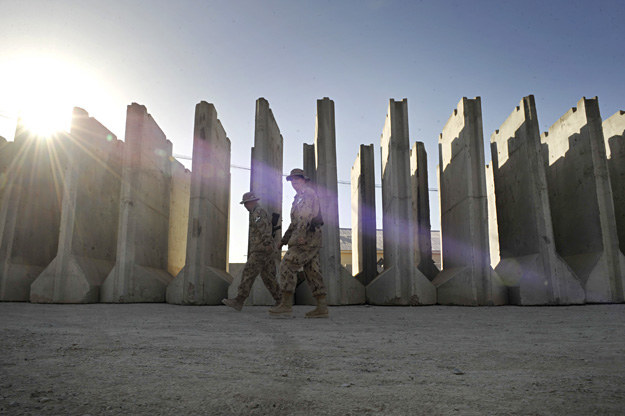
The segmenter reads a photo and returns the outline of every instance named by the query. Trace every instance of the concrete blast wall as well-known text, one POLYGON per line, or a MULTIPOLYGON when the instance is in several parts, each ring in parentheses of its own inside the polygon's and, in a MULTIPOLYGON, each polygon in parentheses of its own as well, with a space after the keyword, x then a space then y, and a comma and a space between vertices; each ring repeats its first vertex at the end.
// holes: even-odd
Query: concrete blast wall
POLYGON ((491 160, 491 163, 485 166, 485 174, 487 194, 487 208, 488 222, 489 244, 490 264, 493 269, 500 263, 499 238, 497 220, 496 200, 493 170, 493 164, 491 160))
POLYGON ((614 204, 616 222, 620 251, 625 254, 625 111, 620 111, 603 122, 603 129, 609 172, 614 204))
POLYGON ((189 211, 191 172, 187 169, 178 161, 172 158, 171 162, 172 182, 171 187, 169 215, 169 229, 167 269, 168 273, 172 276, 176 276, 183 269, 186 259, 187 231, 188 231, 189 211))
POLYGON ((0 208, 0 301, 29 301, 31 283, 53 259, 57 251, 61 213, 61 202, 63 191, 63 179, 66 163, 65 147, 67 139, 66 135, 59 135, 46 139, 30 134, 18 120, 14 142, 5 144, 2 150, 1 162, 3 166, 2 181, 3 190, 0 208))
POLYGON ((101 287, 101 301, 117 303, 132 302, 164 302, 166 287, 173 278, 167 271, 171 184, 171 171, 172 145, 144 106, 134 103, 128 106, 123 161, 116 264, 101 287))
POLYGON ((598 100, 582 98, 576 108, 572 108, 544 133, 541 137, 546 168, 549 196, 555 243, 558 254, 566 261, 575 273, 586 293, 586 302, 593 303, 622 302, 625 277, 625 259, 619 249, 614 207, 606 157, 606 151, 598 100))
POLYGON ((439 186, 441 213, 442 270, 433 282, 437 286, 438 304, 469 305, 499 305, 507 303, 507 291, 490 265, 489 241, 483 136, 480 98, 470 99, 465 97, 460 100, 457 108, 449 118, 439 138, 439 186))
POLYGON ((420 142, 416 142, 410 151, 410 167, 412 198, 412 211, 415 224, 414 228, 416 245, 415 246, 415 260, 418 268, 430 281, 434 279, 439 272, 432 258, 431 230, 430 219, 429 194, 427 164, 427 155, 424 143, 420 142))
POLYGON ((70 132, 70 141, 67 146, 68 164, 67 170, 63 183, 62 211, 57 255, 53 260, 31 285, 30 301, 40 303, 91 303, 99 301, 100 286, 115 264, 119 207, 121 160, 123 143, 117 140, 113 134, 85 111, 75 107, 70 132))
MULTIPOLYGON (((283 138, 268 102, 263 98, 259 98, 256 102, 255 125, 254 146, 251 153, 250 189, 260 199, 259 204, 265 208, 271 219, 272 214, 278 214, 280 217, 277 225, 281 226, 282 222, 283 158, 283 138)), ((263 283, 261 279, 257 278, 254 283, 250 292, 250 296, 246 299, 245 305, 273 305, 275 301, 263 283)), ((237 296, 237 290, 241 280, 242 266, 238 273, 230 272, 234 279, 229 289, 229 297, 233 298, 237 296)), ((277 229, 274 238, 276 245, 281 239, 281 229, 277 229)), ((276 271, 279 264, 279 257, 276 257, 276 271)))
POLYGON ((173 304, 216 305, 220 304, 221 299, 227 297, 228 287, 233 279, 226 271, 228 264, 228 235, 230 192, 230 158, 231 144, 212 104, 202 101, 196 105, 193 148, 190 198, 186 258, 185 266, 167 288, 166 301, 173 304))
POLYGON ((360 145, 360 149, 351 171, 351 212, 352 234, 352 273, 365 286, 371 282, 377 275, 376 221, 375 202, 374 151, 373 144, 369 145, 360 145))
POLYGON ((434 286, 416 266, 415 255, 417 242, 415 238, 412 202, 407 104, 407 99, 397 102, 391 98, 381 138, 383 222, 384 254, 384 272, 377 276, 366 288, 367 301, 372 304, 381 305, 424 305, 436 303, 436 291, 434 286))
POLYGON ((584 292, 573 272, 556 252, 547 187, 546 171, 541 153, 540 134, 534 97, 530 96, 524 98, 499 129, 491 135, 491 149, 495 189, 500 252, 501 260, 495 270, 509 289, 509 303, 519 305, 551 305, 584 303, 585 297, 584 292))
MULTIPOLYGON (((8 175, 10 170, 12 170, 12 164, 14 160, 15 156, 14 157, 15 144, 12 142, 7 142, 5 138, 0 136, 0 210, 2 205, 2 197, 8 184, 8 175)), ((0 228, 3 226, 0 224, 0 228)))
MULTIPOLYGON (((315 183, 324 223, 322 227, 322 246, 320 250, 320 260, 321 270, 327 290, 327 300, 330 305, 360 304, 365 302, 365 287, 340 264, 337 171, 335 121, 334 102, 326 97, 317 101, 317 111, 315 135, 315 183)), ((296 296, 299 304, 305 296, 311 301, 310 295, 304 295, 303 290, 309 291, 308 284, 299 286, 296 296)))

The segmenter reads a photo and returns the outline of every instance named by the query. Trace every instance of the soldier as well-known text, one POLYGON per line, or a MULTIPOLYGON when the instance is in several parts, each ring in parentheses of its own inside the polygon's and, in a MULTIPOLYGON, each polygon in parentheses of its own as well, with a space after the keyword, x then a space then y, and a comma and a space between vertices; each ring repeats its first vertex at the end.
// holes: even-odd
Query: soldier
POLYGON ((242 310, 243 305, 249 294, 254 281, 259 273, 265 285, 278 305, 281 299, 279 287, 276 278, 276 269, 275 260, 277 256, 277 248, 273 240, 272 231, 272 223, 266 211, 258 204, 259 199, 251 191, 244 194, 241 202, 249 212, 248 258, 242 273, 242 278, 238 288, 238 295, 232 299, 222 299, 222 303, 233 308, 238 311, 242 310))
POLYGON ((307 318, 328 318, 328 311, 326 297, 326 291, 320 271, 319 251, 321 246, 321 227, 323 223, 321 217, 318 197, 315 191, 309 184, 309 179, 302 169, 293 169, 286 179, 290 181, 296 192, 291 211, 291 224, 281 240, 281 245, 288 245, 288 249, 281 262, 280 269, 280 280, 282 287, 282 299, 281 304, 268 310, 272 316, 290 316, 292 312, 293 297, 297 281, 297 272, 303 269, 306 280, 317 302, 317 308, 305 314, 307 318))

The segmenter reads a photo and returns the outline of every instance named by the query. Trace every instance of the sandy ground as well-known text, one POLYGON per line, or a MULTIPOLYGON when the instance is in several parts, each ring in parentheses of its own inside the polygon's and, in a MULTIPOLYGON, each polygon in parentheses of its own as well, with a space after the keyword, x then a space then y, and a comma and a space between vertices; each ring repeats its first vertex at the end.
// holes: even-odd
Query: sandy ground
POLYGON ((0 303, 0 415, 111 415, 115 414, 144 415, 421 415, 562 415, 625 414, 625 305, 591 305, 571 307, 498 307, 494 308, 432 307, 333 307, 329 320, 306 320, 302 314, 311 307, 295 307, 295 319, 271 319, 263 307, 246 307, 240 314, 225 307, 189 307, 160 304, 104 305, 39 305, 24 303, 0 303))

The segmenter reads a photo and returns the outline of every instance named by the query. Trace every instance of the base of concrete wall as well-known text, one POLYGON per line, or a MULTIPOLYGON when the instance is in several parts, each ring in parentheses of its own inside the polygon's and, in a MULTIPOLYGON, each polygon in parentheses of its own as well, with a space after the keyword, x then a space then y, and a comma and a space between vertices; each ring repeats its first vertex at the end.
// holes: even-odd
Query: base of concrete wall
MULTIPOLYGON (((338 279, 340 279, 338 286, 342 288, 341 293, 333 293, 328 291, 326 298, 328 305, 334 306, 347 305, 357 305, 366 303, 365 288, 362 283, 353 276, 348 270, 341 266, 339 270, 339 274, 338 279)), ((295 303, 301 305, 316 305, 317 301, 313 296, 311 291, 304 279, 297 287, 295 294, 295 303)), ((301 277, 297 277, 299 282, 301 277)), ((328 287, 326 281, 326 288, 328 287)))
POLYGON ((436 266, 434 262, 431 258, 426 258, 420 262, 416 267, 431 281, 441 272, 436 266))
MULTIPOLYGON (((275 301, 259 275, 256 278, 252 286, 249 297, 245 301, 244 305, 249 306, 274 306, 275 301)), ((243 269, 245 265, 244 263, 239 263, 233 264, 231 263, 229 267, 230 273, 233 278, 232 282, 228 289, 228 297, 233 298, 237 296, 238 292, 238 288, 241 281, 243 269)))
POLYGON ((508 288, 508 303, 515 305, 558 305, 581 304, 585 303, 585 295, 584 290, 572 271, 565 262, 558 257, 552 259, 551 269, 556 271, 548 281, 545 271, 546 267, 543 263, 543 258, 539 253, 526 256, 502 259, 494 270, 508 288))
POLYGON ((137 265, 132 265, 130 272, 125 278, 129 280, 132 286, 125 294, 123 289, 116 288, 116 278, 118 274, 126 272, 122 266, 116 265, 102 285, 100 291, 100 302, 107 303, 130 303, 153 302, 165 302, 166 292, 167 287, 173 278, 169 273, 163 270, 137 265))
MULTIPOLYGON (((604 251, 563 257, 563 258, 575 273, 580 281, 586 293, 586 303, 618 303, 623 302, 623 293, 615 293, 610 286, 610 281, 605 277, 610 275, 608 263, 608 257, 604 251)), ((622 281, 625 282, 625 258, 621 253, 619 256, 621 276, 622 281)))
POLYGON ((409 272, 401 271, 396 267, 391 267, 380 274, 365 288, 367 303, 374 305, 404 305, 408 306, 431 305, 436 303, 436 290, 433 284, 415 267, 409 272), (410 282, 410 290, 398 290, 396 285, 407 277, 404 276, 397 276, 398 273, 414 275, 412 282, 410 282))
POLYGON ((39 266, 34 266, 10 263, 10 264, 5 265, 6 271, 1 278, 0 286, 2 289, 0 292, 0 301, 20 302, 23 301, 28 302, 30 297, 31 283, 40 275, 44 268, 39 266))
POLYGON ((477 293, 471 289, 475 278, 473 270, 469 267, 456 267, 458 268, 443 269, 439 274, 432 282, 436 286, 437 294, 438 304, 445 305, 480 306, 494 306, 507 304, 507 289, 497 274, 491 268, 490 271, 491 290, 485 290, 486 294, 484 300, 480 300, 477 293))
POLYGON ((201 286, 203 291, 196 290, 196 286, 193 282, 185 278, 186 266, 168 286, 166 292, 166 302, 171 304, 188 305, 221 305, 221 300, 228 296, 228 288, 234 279, 225 270, 217 269, 207 265, 193 280, 202 282, 201 286))
POLYGON ((55 258, 31 285, 30 298, 31 303, 99 303, 100 286, 114 265, 113 262, 73 255, 69 255, 65 259, 55 258))

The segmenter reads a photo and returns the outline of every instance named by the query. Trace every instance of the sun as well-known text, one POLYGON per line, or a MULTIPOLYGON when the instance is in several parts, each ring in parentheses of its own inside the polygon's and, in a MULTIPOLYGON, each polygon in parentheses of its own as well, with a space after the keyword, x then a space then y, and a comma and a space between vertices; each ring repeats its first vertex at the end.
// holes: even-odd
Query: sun
POLYGON ((0 59, 0 110, 6 118, 12 119, 16 122, 21 119, 21 125, 32 133, 43 138, 52 137, 55 133, 70 130, 72 110, 74 106, 82 107, 92 111, 95 106, 101 112, 104 106, 105 113, 112 97, 107 97, 106 83, 102 82, 90 69, 69 57, 54 54, 30 53, 0 59))

